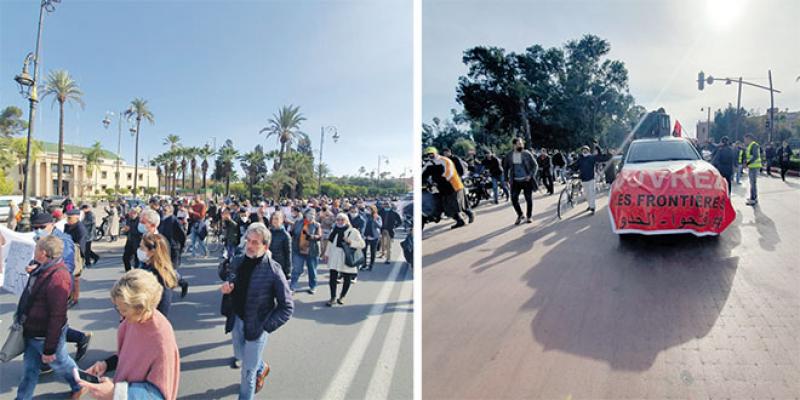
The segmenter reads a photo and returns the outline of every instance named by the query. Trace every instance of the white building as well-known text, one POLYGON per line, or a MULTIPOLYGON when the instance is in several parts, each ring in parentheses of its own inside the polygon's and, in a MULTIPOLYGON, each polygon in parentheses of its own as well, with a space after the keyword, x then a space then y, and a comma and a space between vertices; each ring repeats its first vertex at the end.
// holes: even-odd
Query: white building
MULTIPOLYGON (((86 158, 84 154, 91 149, 84 147, 65 144, 63 157, 62 194, 74 197, 80 197, 105 194, 106 189, 116 189, 117 156, 112 152, 104 149, 99 164, 93 170, 91 176, 87 172, 86 158)), ((52 196, 56 193, 58 165, 58 143, 42 142, 43 150, 31 164, 28 183, 29 195, 36 197, 52 196)), ((158 178, 156 168, 139 164, 137 187, 145 188, 158 186, 158 178)), ((130 191, 133 187, 134 166, 126 164, 124 160, 119 160, 119 188, 126 188, 130 191)), ((22 176, 22 163, 16 168, 11 169, 9 178, 15 183, 14 194, 22 194, 23 181, 22 176)))

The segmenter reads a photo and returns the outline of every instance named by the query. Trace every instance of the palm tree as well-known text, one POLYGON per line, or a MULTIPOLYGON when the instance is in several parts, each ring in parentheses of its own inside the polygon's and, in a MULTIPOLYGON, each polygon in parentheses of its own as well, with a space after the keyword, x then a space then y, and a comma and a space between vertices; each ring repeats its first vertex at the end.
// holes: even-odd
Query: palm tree
POLYGON ((94 170, 100 163, 104 152, 101 145, 100 141, 96 141, 88 150, 84 152, 84 156, 86 160, 86 171, 87 175, 90 179, 93 175, 95 179, 95 187, 97 184, 97 178, 94 170))
POLYGON ((83 108, 85 104, 82 99, 83 93, 67 71, 63 70, 57 70, 50 73, 45 84, 43 98, 49 95, 54 95, 53 104, 57 101, 59 105, 59 134, 58 165, 56 195, 60 195, 62 187, 63 160, 64 144, 64 103, 69 102, 78 103, 83 108))
POLYGON ((186 192, 186 187, 185 183, 187 164, 188 148, 182 148, 179 150, 179 154, 181 158, 180 166, 182 174, 182 192, 186 192))
POLYGON ((154 116, 147 106, 147 100, 139 98, 135 98, 131 102, 131 107, 123 113, 129 120, 135 116, 136 123, 135 140, 135 155, 134 159, 135 163, 134 178, 134 184, 133 188, 134 196, 137 192, 138 178, 138 150, 139 138, 141 130, 141 121, 144 119, 154 125, 154 116))
POLYGON ((307 119, 299 112, 299 106, 288 105, 290 106, 284 106, 279 110, 278 114, 273 114, 273 118, 268 121, 268 126, 260 130, 259 134, 267 132, 267 137, 276 136, 281 146, 277 164, 272 168, 277 171, 281 168, 286 150, 291 147, 291 142, 307 136, 299 130, 300 124, 307 119))
POLYGON ((205 147, 199 149, 198 154, 203 160, 201 166, 203 174, 202 185, 203 190, 206 191, 206 178, 208 167, 208 158, 212 156, 215 152, 207 145, 203 146, 205 147))
POLYGON ((225 194, 226 198, 229 194, 230 179, 233 166, 233 161, 238 156, 238 152, 232 145, 228 146, 226 142, 226 145, 221 148, 218 153, 223 164, 223 169, 225 173, 225 194))
POLYGON ((163 164, 163 154, 160 154, 150 160, 150 165, 156 168, 157 178, 158 183, 157 184, 157 194, 161 195, 161 179, 163 175, 161 167, 161 164, 163 164))
POLYGON ((294 189, 298 184, 297 180, 285 172, 279 170, 273 172, 268 180, 269 184, 272 189, 273 199, 277 202, 280 198, 281 192, 284 187, 290 187, 293 192, 294 189))

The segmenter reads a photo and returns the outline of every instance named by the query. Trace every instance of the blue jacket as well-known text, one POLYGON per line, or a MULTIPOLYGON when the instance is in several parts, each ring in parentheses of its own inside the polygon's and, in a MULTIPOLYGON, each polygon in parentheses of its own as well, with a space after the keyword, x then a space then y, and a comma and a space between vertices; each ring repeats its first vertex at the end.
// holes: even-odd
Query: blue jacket
MULTIPOLYGON (((248 283, 247 298, 245 309, 244 327, 245 339, 251 341, 258 339, 262 332, 272 333, 286 323, 290 318, 293 312, 294 306, 288 284, 279 264, 265 255, 261 263, 255 266, 249 282, 239 282, 237 272, 244 260, 244 255, 233 257, 227 281, 234 283, 234 289, 248 283)), ((226 327, 232 326, 236 313, 231 311, 227 314, 226 327)))
POLYGON ((69 234, 62 232, 60 229, 54 228, 51 234, 61 239, 63 243, 64 247, 62 256, 65 264, 69 270, 70 274, 74 274, 75 265, 74 242, 69 234))

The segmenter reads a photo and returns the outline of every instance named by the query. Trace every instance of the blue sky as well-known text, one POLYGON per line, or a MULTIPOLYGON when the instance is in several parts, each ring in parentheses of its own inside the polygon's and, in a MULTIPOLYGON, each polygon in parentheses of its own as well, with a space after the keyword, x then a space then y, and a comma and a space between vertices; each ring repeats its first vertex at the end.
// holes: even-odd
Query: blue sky
MULTIPOLYGON (((611 58, 624 61, 629 71, 630 90, 638 102, 651 110, 661 106, 694 135, 696 122, 707 118, 701 108, 710 106, 714 110, 736 102, 736 85, 716 84, 699 93, 695 80, 700 69, 716 77, 737 76, 768 86, 767 70, 772 69, 775 88, 782 90, 775 98, 776 108, 800 111, 800 84, 794 81, 800 74, 800 2, 793 0, 695 0, 513 1, 423 1, 423 105, 423 122, 428 122, 434 117, 448 117, 450 108, 461 109, 455 101, 457 78, 467 72, 461 61, 463 50, 477 45, 496 46, 518 52, 533 44, 549 47, 560 46, 587 33, 598 35, 611 43, 611 58)), ((741 105, 747 109, 759 109, 763 114, 769 107, 769 92, 744 86, 741 105)))
MULTIPOLYGON (((388 168, 396 176, 412 165, 412 25, 411 2, 406 0, 358 1, 98 1, 64 0, 45 19, 40 70, 40 77, 54 69, 67 69, 85 92, 86 108, 66 107, 65 142, 87 146, 99 139, 107 149, 117 151, 116 121, 106 132, 101 123, 106 111, 123 111, 135 96, 147 99, 156 119, 155 125, 143 124, 140 146, 140 159, 163 152, 162 139, 170 133, 182 136, 184 144, 198 146, 215 141, 218 147, 229 137, 240 151, 249 151, 260 142, 268 150, 278 148, 277 142, 257 133, 282 105, 297 104, 307 119, 300 128, 311 137, 317 152, 321 125, 334 125, 342 137, 336 145, 329 139, 325 140, 324 161, 336 175, 355 174, 360 166, 375 170, 379 154, 389 158, 388 168)), ((0 106, 16 105, 24 109, 27 119, 27 102, 19 94, 13 78, 20 70, 25 54, 34 49, 39 0, 1 0, 0 11, 0 106)), ((42 101, 35 134, 37 140, 58 141, 58 108, 42 101)), ((133 161, 133 140, 124 128, 121 153, 126 160, 133 161)))

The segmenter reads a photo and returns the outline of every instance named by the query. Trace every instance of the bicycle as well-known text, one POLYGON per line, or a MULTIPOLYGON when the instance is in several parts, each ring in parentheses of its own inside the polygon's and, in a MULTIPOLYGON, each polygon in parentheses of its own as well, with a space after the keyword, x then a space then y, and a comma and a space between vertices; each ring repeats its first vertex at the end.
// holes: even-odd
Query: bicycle
POLYGON ((581 180, 578 174, 572 174, 570 180, 568 180, 560 194, 557 205, 557 213, 559 220, 570 209, 575 207, 575 206, 583 195, 583 188, 581 180))

